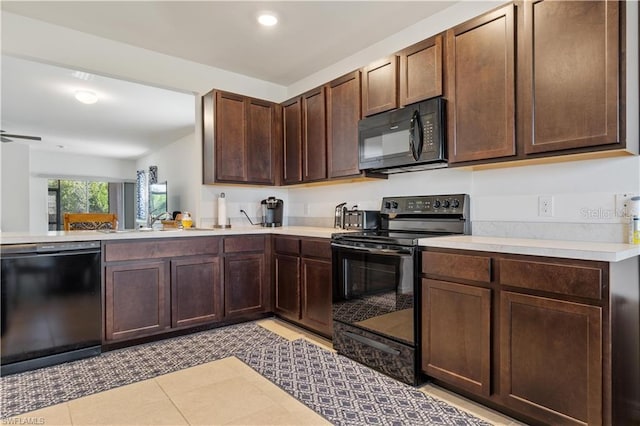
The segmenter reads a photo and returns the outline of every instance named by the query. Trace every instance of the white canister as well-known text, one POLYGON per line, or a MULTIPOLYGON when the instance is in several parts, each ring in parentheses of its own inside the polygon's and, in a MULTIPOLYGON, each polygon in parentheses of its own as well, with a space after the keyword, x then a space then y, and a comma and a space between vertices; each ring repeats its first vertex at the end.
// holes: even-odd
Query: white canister
POLYGON ((226 226, 227 224, 227 216, 226 201, 225 194, 223 193, 222 192, 218 198, 218 226, 226 226))

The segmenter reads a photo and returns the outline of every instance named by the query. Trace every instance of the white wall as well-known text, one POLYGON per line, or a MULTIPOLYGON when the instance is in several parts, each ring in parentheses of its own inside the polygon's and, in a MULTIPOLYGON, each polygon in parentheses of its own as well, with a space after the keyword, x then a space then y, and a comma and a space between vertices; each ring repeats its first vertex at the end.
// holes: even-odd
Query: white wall
POLYGON ((196 140, 195 134, 192 133, 169 145, 147 156, 136 161, 136 170, 148 170, 150 166, 154 165, 158 167, 158 181, 168 181, 168 207, 169 211, 177 210, 194 212, 198 206, 199 193, 198 188, 201 182, 200 140, 196 140))
POLYGON ((2 143, 0 147, 0 161, 1 165, 0 184, 1 195, 0 210, 0 229, 4 232, 27 232, 31 221, 29 201, 30 188, 29 169, 30 154, 28 146, 20 143, 2 143))
POLYGON ((134 161, 34 150, 25 144, 13 143, 11 144, 2 144, 1 150, 2 156, 2 204, 0 208, 2 219, 2 231, 37 232, 46 232, 48 227, 47 197, 48 193, 47 180, 60 178, 67 179, 119 182, 126 180, 135 181, 135 163, 134 161))

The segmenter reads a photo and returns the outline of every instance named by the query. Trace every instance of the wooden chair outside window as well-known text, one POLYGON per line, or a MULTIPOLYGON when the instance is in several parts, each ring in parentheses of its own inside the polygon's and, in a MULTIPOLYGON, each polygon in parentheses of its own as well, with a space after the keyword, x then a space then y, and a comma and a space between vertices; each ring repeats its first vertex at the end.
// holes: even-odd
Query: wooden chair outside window
POLYGON ((117 228, 117 214, 109 213, 64 213, 64 231, 85 230, 92 230, 115 229, 117 228))

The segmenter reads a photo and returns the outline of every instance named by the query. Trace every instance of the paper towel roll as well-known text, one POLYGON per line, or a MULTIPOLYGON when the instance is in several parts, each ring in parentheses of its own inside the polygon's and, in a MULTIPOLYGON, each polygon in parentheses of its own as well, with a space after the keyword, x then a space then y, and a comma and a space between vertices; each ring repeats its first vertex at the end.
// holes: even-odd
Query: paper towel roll
POLYGON ((226 226, 227 224, 227 218, 226 201, 225 194, 221 193, 218 199, 218 225, 221 226, 226 226))

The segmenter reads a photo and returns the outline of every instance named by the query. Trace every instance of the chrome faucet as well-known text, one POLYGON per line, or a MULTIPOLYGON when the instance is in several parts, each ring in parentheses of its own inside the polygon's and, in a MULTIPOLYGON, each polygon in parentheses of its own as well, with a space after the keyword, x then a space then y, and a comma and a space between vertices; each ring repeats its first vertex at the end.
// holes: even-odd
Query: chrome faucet
POLYGON ((171 219, 171 213, 167 212, 163 212, 155 216, 149 214, 147 221, 147 226, 148 228, 152 228, 154 223, 164 218, 168 215, 171 219))

